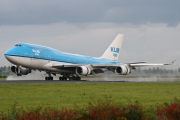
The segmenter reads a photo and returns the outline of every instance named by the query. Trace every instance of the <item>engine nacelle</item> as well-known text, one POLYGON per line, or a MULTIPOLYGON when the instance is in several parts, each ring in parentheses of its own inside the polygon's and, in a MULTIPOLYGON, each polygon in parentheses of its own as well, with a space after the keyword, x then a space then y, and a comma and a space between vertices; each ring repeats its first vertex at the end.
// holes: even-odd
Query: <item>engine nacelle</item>
POLYGON ((15 73, 17 73, 18 77, 20 75, 21 76, 22 75, 26 75, 30 73, 31 73, 31 69, 27 68, 18 67, 14 66, 11 66, 11 71, 15 73))
POLYGON ((32 72, 31 71, 29 68, 20 68, 20 74, 22 75, 26 75, 32 72))
POLYGON ((80 75, 86 76, 90 74, 91 72, 90 68, 89 68, 85 66, 79 66, 81 67, 77 67, 75 71, 78 76, 82 76, 80 75))
POLYGON ((16 73, 16 66, 11 66, 11 71, 15 73, 16 73))
POLYGON ((121 75, 126 75, 130 73, 131 73, 131 68, 126 64, 122 65, 121 65, 115 68, 115 73, 117 73, 121 75))

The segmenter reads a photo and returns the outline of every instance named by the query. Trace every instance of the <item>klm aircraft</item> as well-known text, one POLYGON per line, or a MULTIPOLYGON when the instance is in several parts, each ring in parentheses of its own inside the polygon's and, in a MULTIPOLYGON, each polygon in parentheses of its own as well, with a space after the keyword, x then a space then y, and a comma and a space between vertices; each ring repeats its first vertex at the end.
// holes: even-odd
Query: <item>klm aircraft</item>
POLYGON ((118 74, 121 75, 126 75, 132 72, 131 71, 131 70, 137 68, 135 67, 148 66, 156 66, 169 65, 173 63, 167 64, 152 64, 143 62, 131 63, 125 63, 127 64, 120 63, 119 58, 119 54, 121 50, 121 46, 123 41, 124 35, 122 34, 118 34, 116 38, 114 40, 101 57, 93 57, 67 53, 51 48, 43 46, 25 43, 18 43, 7 51, 4 54, 7 60, 13 64, 15 64, 11 67, 11 71, 17 74, 17 76, 20 76, 29 74, 33 70, 45 71, 46 72, 48 76, 45 77, 45 80, 53 80, 53 75, 56 76, 56 74, 60 74, 59 80, 80 80, 82 76, 95 75, 93 74, 103 73, 108 70, 118 74))

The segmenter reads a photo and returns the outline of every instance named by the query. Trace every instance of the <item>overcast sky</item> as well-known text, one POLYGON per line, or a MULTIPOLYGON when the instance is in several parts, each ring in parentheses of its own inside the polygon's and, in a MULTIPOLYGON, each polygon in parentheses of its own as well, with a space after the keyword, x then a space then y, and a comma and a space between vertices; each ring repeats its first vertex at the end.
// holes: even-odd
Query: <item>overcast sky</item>
POLYGON ((1 46, 0 53, 0 66, 11 65, 4 57, 4 52, 16 43, 19 42, 26 42, 48 46, 62 51, 98 57, 101 56, 117 34, 121 33, 125 35, 120 57, 120 61, 124 63, 129 62, 138 62, 143 61, 155 63, 165 63, 173 60, 177 60, 177 62, 169 68, 180 68, 180 13, 179 15, 180 7, 180 1, 178 0, 125 0, 50 0, 31 0, 27 1, 23 0, 0 0, 0 42, 1 46))

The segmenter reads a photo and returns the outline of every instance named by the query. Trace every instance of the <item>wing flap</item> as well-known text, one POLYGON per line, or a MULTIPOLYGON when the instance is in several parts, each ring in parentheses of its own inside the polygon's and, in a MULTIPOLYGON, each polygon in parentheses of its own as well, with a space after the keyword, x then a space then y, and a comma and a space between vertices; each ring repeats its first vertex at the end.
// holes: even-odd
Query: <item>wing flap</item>
POLYGON ((58 63, 54 63, 53 62, 52 67, 57 68, 62 68, 75 67, 84 66, 86 64, 62 64, 58 63))

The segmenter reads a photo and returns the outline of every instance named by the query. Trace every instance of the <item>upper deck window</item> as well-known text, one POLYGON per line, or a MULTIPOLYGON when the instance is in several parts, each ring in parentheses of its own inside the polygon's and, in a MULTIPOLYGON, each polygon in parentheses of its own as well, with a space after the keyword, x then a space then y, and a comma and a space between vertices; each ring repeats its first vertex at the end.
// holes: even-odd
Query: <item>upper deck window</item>
POLYGON ((21 46, 21 44, 17 44, 14 46, 21 46))

